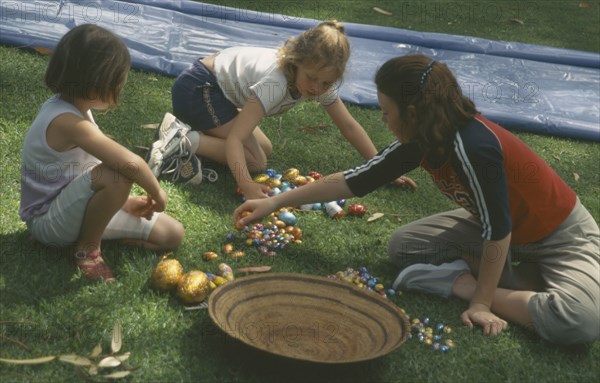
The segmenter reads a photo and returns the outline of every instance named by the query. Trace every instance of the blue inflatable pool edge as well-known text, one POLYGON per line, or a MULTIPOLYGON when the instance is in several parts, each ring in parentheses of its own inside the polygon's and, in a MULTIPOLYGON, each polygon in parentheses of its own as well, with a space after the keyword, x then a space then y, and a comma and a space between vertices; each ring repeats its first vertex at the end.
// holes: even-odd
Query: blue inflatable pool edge
MULTIPOLYGON (((600 54, 520 43, 488 40, 473 37, 411 31, 388 27, 344 23, 352 48, 352 53, 339 96, 346 102, 369 107, 377 107, 373 77, 378 67, 389 58, 415 52, 425 54, 448 65, 456 75, 463 92, 474 100, 479 110, 492 120, 510 129, 600 142, 600 54)), ((175 77, 195 59, 234 45, 251 45, 277 48, 289 37, 295 36, 319 22, 315 20, 189 1, 145 0, 119 1, 108 0, 64 1, 24 0, 0 2, 0 43, 20 47, 53 48, 64 33, 74 26, 85 23, 95 23, 110 29, 122 37, 130 49, 133 67, 175 77)))

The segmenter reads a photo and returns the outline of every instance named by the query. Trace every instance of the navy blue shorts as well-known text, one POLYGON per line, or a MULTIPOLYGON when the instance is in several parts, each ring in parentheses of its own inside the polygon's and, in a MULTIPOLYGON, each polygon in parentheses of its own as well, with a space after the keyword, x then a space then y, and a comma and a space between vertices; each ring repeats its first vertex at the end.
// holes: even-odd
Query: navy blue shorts
POLYGON ((192 66, 181 73, 174 82, 172 89, 172 98, 173 114, 183 122, 191 126, 193 130, 200 131, 204 131, 212 129, 228 122, 238 115, 238 108, 226 98, 218 84, 215 76, 200 60, 196 60, 192 66))

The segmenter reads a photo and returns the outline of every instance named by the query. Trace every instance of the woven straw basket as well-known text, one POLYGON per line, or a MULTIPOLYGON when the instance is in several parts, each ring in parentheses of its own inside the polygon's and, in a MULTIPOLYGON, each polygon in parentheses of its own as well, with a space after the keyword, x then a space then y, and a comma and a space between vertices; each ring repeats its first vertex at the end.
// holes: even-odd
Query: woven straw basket
POLYGON ((210 295, 208 302, 209 315, 218 327, 231 336, 249 345, 271 353, 295 359, 325 363, 348 363, 368 360, 382 356, 398 348, 407 338, 409 331, 408 317, 394 304, 375 293, 346 282, 315 276, 299 274, 270 273, 239 278, 221 286, 210 295))

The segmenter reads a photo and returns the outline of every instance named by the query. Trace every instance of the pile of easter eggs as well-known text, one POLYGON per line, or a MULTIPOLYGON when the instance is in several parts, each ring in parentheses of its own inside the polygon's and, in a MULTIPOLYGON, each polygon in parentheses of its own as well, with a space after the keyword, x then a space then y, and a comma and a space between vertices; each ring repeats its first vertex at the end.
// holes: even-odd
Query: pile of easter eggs
POLYGON ((168 292, 175 291, 178 298, 185 304, 197 304, 205 300, 213 289, 235 278, 231 267, 224 263, 219 264, 216 274, 205 272, 198 270, 192 270, 186 273, 183 267, 179 261, 167 255, 163 256, 154 269, 151 276, 151 283, 153 288, 162 292, 168 292))
POLYGON ((411 332, 409 335, 409 339, 417 339, 422 344, 436 351, 447 352, 453 349, 456 344, 452 339, 446 338, 452 333, 452 329, 450 326, 440 322, 432 326, 431 321, 427 316, 421 320, 417 318, 412 319, 411 324, 411 332))
POLYGON ((361 288, 365 288, 375 292, 385 298, 396 295, 396 291, 394 289, 385 287, 379 278, 372 276, 368 271, 366 267, 361 267, 357 270, 348 267, 345 271, 339 271, 334 274, 330 274, 328 278, 352 283, 361 288))
MULTIPOLYGON (((303 233, 301 228, 296 226, 297 218, 289 209, 283 208, 271 214, 266 222, 252 225, 241 228, 244 244, 249 247, 254 247, 262 254, 270 256, 275 256, 282 250, 291 244, 301 244, 303 233)), ((229 243, 225 245, 225 252, 231 251, 234 255, 233 244, 229 243)), ((232 235, 228 233, 227 240, 233 239, 232 235)))

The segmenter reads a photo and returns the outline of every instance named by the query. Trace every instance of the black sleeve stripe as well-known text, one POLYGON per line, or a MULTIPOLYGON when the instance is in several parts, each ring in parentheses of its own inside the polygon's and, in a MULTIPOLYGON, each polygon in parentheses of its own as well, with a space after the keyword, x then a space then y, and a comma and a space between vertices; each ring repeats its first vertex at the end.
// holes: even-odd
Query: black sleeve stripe
POLYGON ((464 172, 469 182, 471 188, 474 194, 474 198, 476 202, 480 215, 483 231, 482 237, 487 240, 491 240, 491 225, 487 206, 483 194, 482 190, 471 163, 469 160, 464 147, 463 142, 459 134, 457 134, 455 141, 455 151, 462 166, 464 172))
POLYGON ((345 171, 344 175, 346 179, 349 179, 359 175, 364 172, 369 170, 373 166, 383 161, 388 153, 396 149, 401 144, 396 140, 381 152, 365 163, 361 165, 351 169, 345 171))

